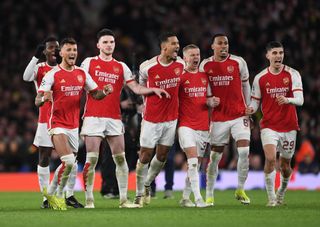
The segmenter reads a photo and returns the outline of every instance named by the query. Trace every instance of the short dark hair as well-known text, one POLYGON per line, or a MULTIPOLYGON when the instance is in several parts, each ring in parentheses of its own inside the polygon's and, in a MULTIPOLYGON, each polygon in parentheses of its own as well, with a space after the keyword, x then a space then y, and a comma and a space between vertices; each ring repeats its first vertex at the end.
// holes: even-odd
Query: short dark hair
POLYGON ((283 48, 283 46, 281 42, 277 41, 273 41, 269 42, 266 46, 266 51, 268 52, 270 50, 274 48, 283 48))
POLYGON ((45 44, 48 42, 54 42, 58 41, 57 37, 53 36, 49 36, 42 42, 45 44))
POLYGON ((73 44, 71 45, 77 44, 76 40, 75 39, 71 37, 66 37, 68 38, 65 38, 61 41, 60 46, 61 49, 65 44, 73 44))
POLYGON ((177 36, 176 33, 169 31, 171 32, 165 32, 160 34, 158 38, 159 40, 159 45, 161 46, 162 43, 167 42, 169 37, 177 36))
POLYGON ((215 38, 220 37, 226 37, 228 36, 224 33, 216 33, 218 34, 214 34, 212 40, 214 43, 215 38))
POLYGON ((97 39, 99 40, 102 36, 106 36, 106 35, 115 37, 115 34, 112 30, 105 28, 101 30, 97 33, 97 39))

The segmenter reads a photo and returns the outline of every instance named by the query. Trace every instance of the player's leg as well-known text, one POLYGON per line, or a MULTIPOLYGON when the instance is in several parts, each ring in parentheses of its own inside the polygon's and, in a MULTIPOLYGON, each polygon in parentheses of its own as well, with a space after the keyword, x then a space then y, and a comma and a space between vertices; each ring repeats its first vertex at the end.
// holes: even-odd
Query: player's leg
MULTIPOLYGON (((43 192, 43 188, 48 188, 49 186, 50 180, 50 176, 49 159, 51 155, 52 151, 52 147, 44 147, 40 146, 38 147, 39 155, 39 163, 37 167, 38 181, 39 181, 40 191, 43 192)), ((45 197, 43 199, 43 203, 41 207, 42 208, 49 208, 48 203, 45 197)))
MULTIPOLYGON (((39 160, 37 168, 38 180, 39 181, 40 191, 43 192, 43 188, 47 188, 49 187, 50 179, 50 174, 49 161, 52 151, 53 145, 47 129, 47 124, 45 123, 38 123, 37 129, 33 144, 37 147, 38 147, 39 156, 39 160)), ((49 208, 47 199, 44 196, 43 200, 43 204, 40 206, 43 208, 49 208)))
POLYGON ((284 202, 284 198, 287 187, 291 177, 292 171, 291 164, 291 160, 295 150, 296 138, 296 131, 291 131, 287 133, 282 133, 283 135, 280 140, 280 174, 281 172, 280 179, 280 186, 278 190, 276 195, 277 197, 277 204, 281 206, 284 202))
POLYGON ((83 179, 85 190, 86 203, 85 208, 94 208, 94 199, 93 190, 95 178, 95 169, 98 162, 100 145, 102 140, 102 138, 97 136, 85 136, 85 140, 84 138, 87 153, 86 154, 86 160, 83 171, 83 179))
POLYGON ((250 122, 248 117, 246 116, 247 117, 243 117, 233 120, 234 124, 233 124, 231 129, 231 133, 233 137, 236 141, 237 150, 238 154, 237 171, 238 175, 238 187, 236 191, 235 192, 235 198, 239 200, 242 204, 250 204, 250 200, 248 196, 246 194, 244 190, 244 185, 246 181, 248 175, 249 167, 249 156, 250 134, 250 122))
POLYGON ((262 129, 261 132, 261 138, 264 152, 265 156, 265 163, 264 167, 265 181, 266 189, 268 198, 268 202, 267 206, 276 206, 276 198, 275 189, 275 184, 276 168, 275 170, 276 162, 276 150, 278 142, 279 141, 277 133, 275 131, 268 129, 262 129))
POLYGON ((74 187, 76 183, 77 176, 78 170, 78 166, 76 158, 78 150, 79 144, 79 132, 78 128, 75 129, 67 130, 68 140, 70 146, 75 157, 75 161, 71 170, 68 180, 66 184, 66 193, 65 198, 67 206, 70 206, 74 208, 84 208, 84 206, 75 198, 74 193, 74 187))
POLYGON ((207 167, 206 180, 206 201, 208 205, 214 205, 214 185, 216 181, 219 171, 218 166, 223 154, 224 149, 225 145, 229 143, 230 137, 230 125, 226 122, 211 122, 210 138, 211 150, 210 156, 210 160, 207 167))

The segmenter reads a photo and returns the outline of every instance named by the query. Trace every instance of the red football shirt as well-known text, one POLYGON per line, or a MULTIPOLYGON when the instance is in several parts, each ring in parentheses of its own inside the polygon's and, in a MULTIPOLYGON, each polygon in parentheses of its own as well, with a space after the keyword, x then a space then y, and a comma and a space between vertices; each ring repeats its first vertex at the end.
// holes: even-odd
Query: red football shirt
POLYGON ((205 131, 209 130, 209 123, 208 108, 206 104, 206 99, 208 83, 208 78, 206 74, 201 72, 193 73, 185 71, 181 76, 180 86, 179 91, 179 117, 178 119, 179 123, 179 127, 184 126, 191 128, 195 130, 201 130, 205 131))
MULTIPOLYGON (((46 73, 52 69, 53 67, 49 65, 45 62, 40 62, 42 63, 37 64, 35 68, 33 73, 36 90, 40 87, 41 82, 46 73)), ((49 117, 50 116, 49 114, 51 107, 51 102, 45 102, 44 105, 39 108, 39 112, 38 121, 40 123, 48 123, 49 117)))
POLYGON ((83 89, 90 91, 97 89, 97 84, 92 80, 91 76, 87 73, 80 67, 74 67, 74 69, 70 71, 65 70, 59 66, 57 66, 45 75, 42 81, 38 92, 43 92, 52 90, 52 94, 53 100, 48 127, 49 129, 58 127, 70 129, 79 128, 80 100, 83 89))
POLYGON ((156 56, 151 59, 144 62, 140 65, 140 84, 147 87, 155 87, 163 89, 167 91, 171 95, 170 99, 163 97, 161 99, 155 95, 150 95, 145 97, 145 109, 143 114, 143 118, 148 121, 155 123, 164 122, 175 120, 178 118, 178 94, 180 82, 180 77, 183 71, 184 66, 184 62, 180 57, 175 61, 167 65, 162 64, 158 60, 158 56, 156 56))
POLYGON ((218 122, 222 122, 232 120, 240 117, 245 115, 245 109, 246 107, 245 98, 242 91, 242 81, 247 81, 249 78, 249 74, 248 70, 247 65, 243 58, 234 55, 230 55, 223 61, 219 62, 214 60, 213 57, 208 58, 202 61, 200 65, 200 71, 205 72, 208 76, 213 96, 220 98, 220 104, 212 110, 212 121, 218 122))
POLYGON ((293 92, 298 90, 303 91, 301 79, 299 72, 287 66, 285 66, 281 72, 276 75, 271 73, 268 68, 265 69, 258 74, 255 78, 253 83, 252 94, 251 98, 255 99, 260 100, 261 104, 261 108, 263 116, 260 122, 260 128, 269 128, 278 132, 288 132, 292 130, 299 130, 298 121, 296 110, 295 106, 291 104, 279 105, 276 101, 276 97, 282 95, 286 97, 293 97, 293 92))
POLYGON ((86 58, 81 65, 82 68, 90 74, 93 80, 97 83, 99 88, 102 89, 105 85, 110 84, 113 86, 113 92, 106 97, 102 100, 96 100, 89 95, 87 95, 87 99, 85 108, 84 117, 101 117, 117 119, 121 119, 120 100, 120 96, 124 83, 128 83, 134 80, 134 77, 126 64, 113 59, 110 61, 104 61, 98 56, 90 58, 86 58))

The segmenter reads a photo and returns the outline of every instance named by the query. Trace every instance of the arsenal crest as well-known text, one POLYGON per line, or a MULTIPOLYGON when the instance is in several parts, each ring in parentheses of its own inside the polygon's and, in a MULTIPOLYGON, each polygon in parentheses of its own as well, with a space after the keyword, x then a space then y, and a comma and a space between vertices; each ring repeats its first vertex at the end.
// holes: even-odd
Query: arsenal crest
POLYGON ((207 81, 206 79, 202 78, 201 77, 201 81, 203 85, 206 85, 207 81))
POLYGON ((287 77, 283 78, 283 81, 284 85, 288 85, 289 83, 289 79, 290 78, 287 77))
POLYGON ((83 83, 83 79, 82 75, 78 75, 77 78, 80 83, 83 83))
POLYGON ((174 71, 177 76, 178 76, 182 73, 181 72, 180 68, 175 68, 174 71))
POLYGON ((113 69, 115 73, 119 73, 120 71, 119 67, 114 66, 113 69))
POLYGON ((228 66, 227 69, 227 71, 230 73, 234 72, 234 66, 230 65, 232 66, 228 66))

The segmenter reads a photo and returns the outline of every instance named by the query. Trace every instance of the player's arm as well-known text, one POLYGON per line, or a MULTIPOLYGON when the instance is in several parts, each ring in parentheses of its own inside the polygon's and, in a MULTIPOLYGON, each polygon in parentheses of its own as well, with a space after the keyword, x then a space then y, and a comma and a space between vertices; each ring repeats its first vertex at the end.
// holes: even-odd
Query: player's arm
POLYGON ((241 77, 242 86, 242 90, 245 100, 245 102, 247 106, 250 104, 251 94, 251 89, 249 81, 249 72, 247 64, 245 60, 241 57, 239 59, 240 79, 241 77))
POLYGON ((127 85, 135 94, 142 95, 149 95, 154 94, 158 96, 160 98, 162 98, 162 96, 166 96, 164 97, 169 98, 171 97, 169 93, 166 91, 162 89, 158 88, 148 88, 140 85, 134 80, 132 81, 130 81, 127 85))
POLYGON ((245 111, 246 116, 247 115, 251 115, 255 113, 258 109, 260 105, 261 93, 259 83, 259 79, 256 77, 254 80, 252 89, 251 94, 251 101, 249 105, 247 107, 245 111))
POLYGON ((23 74, 23 79, 24 81, 28 81, 30 82, 35 80, 36 73, 37 69, 37 64, 39 59, 43 53, 44 49, 45 49, 45 45, 41 43, 37 47, 35 53, 33 57, 27 66, 23 74))
POLYGON ((100 89, 98 89, 98 85, 96 83, 89 74, 85 70, 84 72, 86 77, 85 86, 85 90, 89 91, 89 94, 95 99, 100 100, 107 96, 108 95, 113 92, 113 86, 110 84, 105 85, 102 90, 100 89))
POLYGON ((216 97, 212 95, 211 87, 208 83, 207 92, 207 97, 206 102, 207 106, 213 108, 219 105, 220 103, 220 98, 218 97, 216 97))
POLYGON ((41 92, 38 92, 36 97, 35 100, 35 105, 38 107, 42 106, 45 102, 53 100, 52 99, 52 94, 49 90, 49 92, 45 92, 39 91, 41 92))
POLYGON ((111 84, 107 84, 107 86, 106 84, 102 90, 98 89, 97 88, 89 91, 90 95, 95 99, 100 100, 107 96, 108 95, 113 92, 113 86, 111 84))
POLYGON ((52 99, 52 95, 51 88, 54 82, 54 74, 53 70, 52 70, 48 72, 43 78, 39 88, 37 92, 37 95, 35 99, 35 105, 38 107, 42 106, 45 102, 53 100, 52 99))
POLYGON ((288 97, 290 98, 283 96, 278 96, 277 99, 276 99, 279 105, 288 104, 290 104, 298 106, 302 106, 304 102, 303 90, 302 85, 301 77, 299 73, 300 72, 294 71, 292 74, 292 86, 293 96, 295 97, 288 97))

